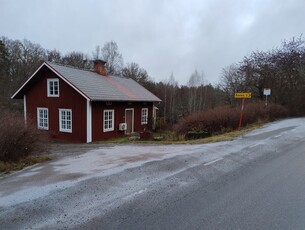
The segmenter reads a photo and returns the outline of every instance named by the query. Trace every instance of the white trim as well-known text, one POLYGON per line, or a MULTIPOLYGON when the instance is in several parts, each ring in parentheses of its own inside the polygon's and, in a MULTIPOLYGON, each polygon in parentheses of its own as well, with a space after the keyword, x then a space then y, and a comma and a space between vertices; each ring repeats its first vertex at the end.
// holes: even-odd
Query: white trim
MULTIPOLYGON (((62 132, 72 133, 72 126, 73 122, 72 109, 59 109, 59 131, 62 132), (62 128, 62 112, 70 112, 71 116, 70 114, 71 118, 71 128, 62 128)), ((67 124, 66 125, 67 127, 67 124)))
POLYGON ((114 131, 114 127, 115 113, 114 109, 105 109, 107 110, 103 110, 103 132, 105 132, 114 131), (107 128, 106 130, 105 125, 105 113, 107 112, 112 112, 112 120, 111 124, 112 126, 111 128, 107 128))
POLYGON ((54 73, 64 81, 75 90, 85 98, 85 99, 90 100, 90 98, 82 92, 70 82, 63 76, 56 71, 55 71, 54 67, 52 67, 49 63, 45 62, 45 65, 49 67, 54 73))
POLYGON ((63 76, 59 73, 57 72, 55 68, 51 66, 51 64, 44 62, 32 75, 17 91, 11 98, 12 100, 25 86, 35 75, 43 66, 46 66, 61 79, 64 81, 75 90, 87 100, 90 100, 90 98, 82 92, 76 87, 71 83, 63 76))
POLYGON ((91 103, 88 99, 87 102, 87 143, 93 142, 92 141, 92 108, 91 103))
POLYGON ((153 118, 153 122, 152 127, 154 131, 156 127, 157 116, 157 112, 158 108, 157 107, 153 105, 153 116, 152 114, 153 118))
MULTIPOLYGON (((48 78, 47 81, 47 97, 59 97, 59 79, 57 78, 48 78), (50 82, 53 82, 53 85, 56 81, 57 83, 58 90, 57 88, 58 91, 56 95, 55 93, 55 89, 52 90, 54 91, 53 94, 51 94, 50 89, 50 82)), ((53 86, 54 88, 54 85, 53 86)))
MULTIPOLYGON (((40 129, 45 130, 49 130, 49 117, 48 108, 44 107, 37 107, 37 128, 40 129), (47 126, 46 127, 42 125, 41 127, 40 123, 40 110, 45 111, 46 111, 47 115, 47 124, 46 122, 47 126)), ((44 120, 44 117, 43 118, 44 120)))
POLYGON ((148 124, 148 108, 142 108, 141 111, 141 125, 148 124), (143 121, 142 117, 143 119, 143 111, 146 111, 146 118, 144 122, 143 121))
MULTIPOLYGON (((132 112, 132 122, 131 133, 135 132, 134 131, 134 108, 126 108, 125 111, 125 123, 127 123, 127 130, 128 128, 128 124, 126 118, 126 112, 127 110, 131 110, 132 112)), ((126 134, 126 131, 125 132, 126 134)))
POLYGON ((12 97, 11 95, 11 99, 13 99, 21 90, 34 76, 45 64, 44 62, 31 76, 17 91, 12 97))
POLYGON ((24 93, 24 99, 23 97, 24 101, 23 99, 24 103, 24 120, 26 126, 27 124, 27 111, 26 100, 26 96, 24 93))

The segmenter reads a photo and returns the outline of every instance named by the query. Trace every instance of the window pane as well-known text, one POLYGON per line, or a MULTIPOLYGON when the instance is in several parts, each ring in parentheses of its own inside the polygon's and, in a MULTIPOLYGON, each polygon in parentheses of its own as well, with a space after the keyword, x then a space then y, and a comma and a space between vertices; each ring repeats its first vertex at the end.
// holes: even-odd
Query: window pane
POLYGON ((72 132, 72 111, 70 110, 60 110, 60 131, 68 132, 72 132))
POLYGON ((114 119, 114 111, 110 110, 104 110, 104 123, 103 121, 104 127, 103 125, 104 131, 112 131, 114 127, 114 123, 113 125, 114 119))
POLYGON ((146 108, 144 109, 142 109, 141 119, 141 123, 143 124, 147 124, 148 114, 148 109, 146 108))
POLYGON ((58 79, 52 80, 54 79, 48 79, 48 96, 58 96, 59 94, 59 83, 58 79))
POLYGON ((53 83, 54 82, 50 81, 50 95, 53 95, 54 94, 53 89, 53 83))
POLYGON ((58 81, 54 81, 54 95, 58 95, 58 81))
POLYGON ((38 128, 47 129, 48 129, 48 110, 46 109, 38 109, 37 112, 38 128))

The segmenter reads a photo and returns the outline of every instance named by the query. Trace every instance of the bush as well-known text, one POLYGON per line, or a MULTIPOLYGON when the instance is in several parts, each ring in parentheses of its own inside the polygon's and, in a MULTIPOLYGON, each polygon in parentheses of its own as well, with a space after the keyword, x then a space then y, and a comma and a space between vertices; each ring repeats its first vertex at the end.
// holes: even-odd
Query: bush
MULTIPOLYGON (((176 133, 180 134, 186 134, 191 131, 194 132, 200 132, 204 131, 211 135, 214 133, 221 132, 231 131, 237 128, 239 123, 240 113, 240 106, 222 106, 200 113, 194 113, 188 116, 181 119, 175 124, 173 128, 176 133)), ((243 119, 242 126, 254 123, 260 120, 268 120, 270 121, 288 116, 288 110, 284 107, 280 105, 271 103, 266 107, 264 103, 258 102, 260 103, 252 103, 246 104, 243 113, 243 119)))
POLYGON ((39 151, 45 151, 46 136, 40 131, 36 129, 33 125, 29 124, 25 126, 23 117, 20 113, 16 112, 8 111, 4 111, 0 118, 0 161, 9 162, 16 162, 26 157, 39 151))
POLYGON ((207 137, 209 137, 210 136, 208 132, 202 131, 198 132, 191 131, 187 132, 186 137, 189 140, 197 139, 201 139, 207 137))

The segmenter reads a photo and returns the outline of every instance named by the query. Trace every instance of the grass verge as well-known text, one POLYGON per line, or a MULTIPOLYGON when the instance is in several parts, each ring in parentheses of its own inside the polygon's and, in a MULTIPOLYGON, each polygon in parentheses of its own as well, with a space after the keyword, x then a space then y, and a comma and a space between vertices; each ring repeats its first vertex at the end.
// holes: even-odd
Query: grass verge
POLYGON ((231 131, 231 132, 222 133, 209 137, 201 139, 187 141, 187 143, 193 143, 191 144, 200 143, 208 143, 215 142, 228 141, 232 140, 237 137, 242 135, 259 128, 263 126, 266 123, 261 122, 257 122, 257 123, 249 125, 245 127, 240 130, 231 131))
POLYGON ((236 130, 228 132, 225 131, 216 133, 212 136, 204 138, 191 140, 184 140, 184 138, 180 137, 178 137, 175 133, 175 132, 166 131, 164 132, 154 133, 154 137, 163 137, 162 139, 158 140, 130 140, 129 137, 123 137, 112 139, 106 141, 100 142, 103 143, 109 143, 116 144, 125 143, 148 144, 196 144, 216 142, 227 141, 233 140, 235 138, 239 136, 261 127, 268 122, 264 121, 259 121, 255 123, 241 128, 240 130, 236 130))
POLYGON ((9 173, 13 171, 17 171, 29 166, 44 162, 49 160, 51 159, 47 156, 29 156, 29 157, 22 159, 17 162, 6 162, 0 161, 0 173, 8 174, 9 173))

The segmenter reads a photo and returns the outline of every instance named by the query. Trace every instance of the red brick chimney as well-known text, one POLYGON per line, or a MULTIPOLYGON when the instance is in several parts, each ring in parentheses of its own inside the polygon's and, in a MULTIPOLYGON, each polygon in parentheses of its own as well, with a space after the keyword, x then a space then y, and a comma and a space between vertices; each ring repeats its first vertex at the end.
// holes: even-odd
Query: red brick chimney
POLYGON ((93 68, 94 72, 95 72, 101 75, 105 76, 107 75, 105 70, 105 66, 106 62, 102 60, 96 60, 95 59, 93 68))

